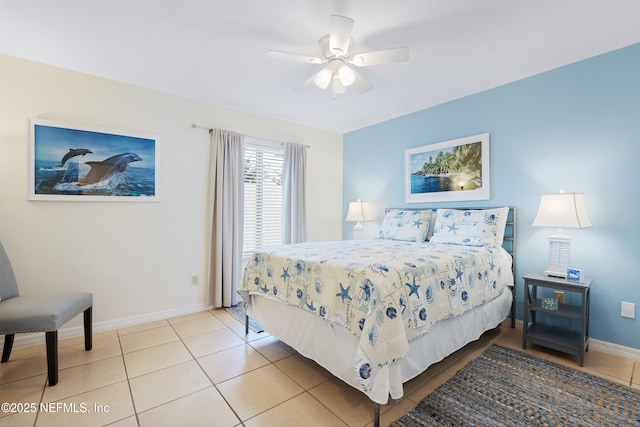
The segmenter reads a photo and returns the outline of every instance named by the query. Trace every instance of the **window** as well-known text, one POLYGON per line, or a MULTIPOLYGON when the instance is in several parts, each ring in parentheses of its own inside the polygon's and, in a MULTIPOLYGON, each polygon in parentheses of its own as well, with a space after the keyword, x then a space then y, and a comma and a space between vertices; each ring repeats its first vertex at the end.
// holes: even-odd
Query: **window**
POLYGON ((254 251, 267 246, 282 244, 283 216, 283 209, 282 205, 283 193, 282 189, 284 149, 281 144, 248 137, 245 141, 244 194, 244 226, 243 259, 248 259, 254 251))

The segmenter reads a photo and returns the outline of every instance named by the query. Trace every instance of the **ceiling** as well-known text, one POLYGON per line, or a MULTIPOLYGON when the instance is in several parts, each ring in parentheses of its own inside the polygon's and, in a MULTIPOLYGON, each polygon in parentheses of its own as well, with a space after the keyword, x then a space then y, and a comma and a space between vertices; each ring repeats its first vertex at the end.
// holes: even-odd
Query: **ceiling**
POLYGON ((119 0, 99 1, 77 0, 0 0, 0 53, 11 55, 265 116, 342 133, 355 130, 622 47, 640 42, 640 0, 270 0, 119 0), (402 46, 410 47, 410 61, 358 69, 375 87, 362 95, 352 90, 338 96, 336 108, 330 90, 313 89, 296 93, 295 88, 324 66, 266 58, 266 50, 277 50, 320 57, 319 39, 329 31, 329 15, 340 14, 354 19, 354 54, 402 46))

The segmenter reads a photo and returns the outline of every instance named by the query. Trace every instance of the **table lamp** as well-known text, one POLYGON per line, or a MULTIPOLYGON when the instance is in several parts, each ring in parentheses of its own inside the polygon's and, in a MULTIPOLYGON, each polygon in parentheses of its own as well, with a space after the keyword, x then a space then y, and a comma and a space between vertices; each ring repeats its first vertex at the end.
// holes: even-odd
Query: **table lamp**
POLYGON ((366 221, 371 221, 373 218, 370 211, 369 203, 361 200, 357 200, 357 201, 349 203, 348 214, 347 212, 346 221, 357 221, 353 228, 353 238, 358 239, 362 238, 364 233, 364 227, 361 222, 366 221))
POLYGON ((549 254, 548 265, 545 275, 556 277, 566 278, 570 259, 570 237, 564 233, 563 228, 586 228, 592 226, 586 210, 583 193, 566 193, 562 192, 557 194, 545 194, 541 196, 539 209, 532 225, 539 227, 557 227, 557 231, 549 237, 549 254))

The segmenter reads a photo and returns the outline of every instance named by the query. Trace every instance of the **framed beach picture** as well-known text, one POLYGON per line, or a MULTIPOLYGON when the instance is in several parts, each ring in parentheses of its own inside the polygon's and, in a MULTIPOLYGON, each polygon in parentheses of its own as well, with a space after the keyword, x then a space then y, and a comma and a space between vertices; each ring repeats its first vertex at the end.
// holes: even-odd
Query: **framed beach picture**
POLYGON ((36 119, 30 121, 29 188, 28 198, 32 200, 55 201, 159 201, 160 143, 158 137, 148 134, 120 131, 89 126, 36 119))
POLYGON ((490 199, 489 133, 481 134, 405 150, 405 203, 482 200, 490 199))

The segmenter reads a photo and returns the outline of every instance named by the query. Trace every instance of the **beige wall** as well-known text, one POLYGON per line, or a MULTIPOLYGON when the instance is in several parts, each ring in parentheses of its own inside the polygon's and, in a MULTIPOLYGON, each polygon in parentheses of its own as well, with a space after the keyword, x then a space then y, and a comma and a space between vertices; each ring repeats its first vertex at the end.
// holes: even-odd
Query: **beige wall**
MULTIPOLYGON (((11 57, 0 54, 0 237, 10 256, 23 294, 82 289, 95 293, 94 319, 96 330, 105 330, 200 309, 206 305, 206 283, 208 251, 208 182, 209 136, 207 130, 191 128, 191 123, 232 130, 254 136, 303 143, 310 146, 308 157, 308 240, 337 240, 341 238, 342 214, 342 135, 330 132, 275 120, 11 57), (157 203, 127 202, 52 202, 27 200, 27 175, 30 117, 159 135, 162 144, 161 201, 157 203), (191 275, 199 275, 200 285, 191 285, 191 275)), ((79 329, 76 319, 67 334, 79 329)))

